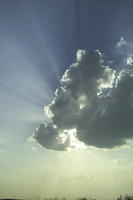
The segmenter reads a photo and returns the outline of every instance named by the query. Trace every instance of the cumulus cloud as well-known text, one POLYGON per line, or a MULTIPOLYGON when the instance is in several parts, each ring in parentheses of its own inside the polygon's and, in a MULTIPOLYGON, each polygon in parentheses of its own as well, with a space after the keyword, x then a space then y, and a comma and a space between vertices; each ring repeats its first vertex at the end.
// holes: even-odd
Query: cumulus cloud
POLYGON ((122 36, 119 42, 117 42, 116 47, 114 52, 115 56, 114 54, 115 59, 112 61, 116 63, 117 67, 117 68, 121 69, 126 67, 124 66, 129 67, 133 65, 133 43, 131 42, 127 42, 122 36))
POLYGON ((133 64, 133 56, 131 57, 130 55, 127 59, 127 64, 132 66, 133 64))
MULTIPOLYGON (((32 137, 45 148, 60 151, 68 150, 70 148, 75 148, 78 143, 82 146, 84 144, 88 146, 94 146, 100 148, 113 148, 125 144, 127 140, 133 138, 133 68, 126 68, 118 72, 114 69, 104 64, 104 58, 99 50, 89 52, 85 50, 78 50, 76 60, 65 72, 61 80, 61 86, 56 90, 55 95, 51 103, 43 109, 49 120, 46 122, 41 124, 40 127, 35 130, 32 137), (75 140, 75 143, 71 142, 75 140)), ((119 47, 126 44, 123 38, 118 46, 119 47)))
POLYGON ((117 48, 121 48, 123 46, 127 45, 127 44, 126 40, 122 37, 119 39, 121 40, 117 42, 116 46, 117 48))

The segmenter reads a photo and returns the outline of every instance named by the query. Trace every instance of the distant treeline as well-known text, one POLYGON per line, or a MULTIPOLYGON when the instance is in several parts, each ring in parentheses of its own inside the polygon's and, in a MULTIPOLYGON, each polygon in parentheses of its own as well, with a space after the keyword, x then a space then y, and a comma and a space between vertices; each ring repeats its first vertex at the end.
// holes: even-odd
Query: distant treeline
MULTIPOLYGON (((35 197, 24 199, 10 198, 1 198, 0 200, 100 200, 98 198, 88 197, 73 198, 64 198, 66 197, 60 198, 55 197, 57 198, 43 198, 39 196, 33 196, 35 197)), ((133 200, 133 195, 129 195, 127 194, 124 196, 121 195, 115 199, 111 199, 114 200, 133 200)), ((105 198, 102 200, 112 200, 109 198, 110 199, 105 199, 105 198)))

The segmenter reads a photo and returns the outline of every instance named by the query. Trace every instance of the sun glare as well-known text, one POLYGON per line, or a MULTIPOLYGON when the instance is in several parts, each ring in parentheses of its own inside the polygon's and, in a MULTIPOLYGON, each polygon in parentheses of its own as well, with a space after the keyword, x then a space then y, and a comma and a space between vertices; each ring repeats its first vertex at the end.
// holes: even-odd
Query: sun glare
POLYGON ((76 132, 77 132, 76 128, 72 129, 67 130, 68 134, 70 138, 70 148, 69 146, 68 150, 73 150, 71 149, 77 150, 82 149, 80 150, 85 149, 88 147, 84 144, 84 143, 79 141, 76 135, 77 135, 76 132))

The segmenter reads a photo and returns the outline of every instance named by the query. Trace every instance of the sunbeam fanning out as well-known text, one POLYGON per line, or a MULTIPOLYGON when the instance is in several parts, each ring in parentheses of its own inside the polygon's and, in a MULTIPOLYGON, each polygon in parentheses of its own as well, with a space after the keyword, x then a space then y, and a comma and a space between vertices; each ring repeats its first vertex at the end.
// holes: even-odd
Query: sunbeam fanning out
MULTIPOLYGON (((1 95, 0 93, 1 100, 0 109, 2 114, 0 117, 1 127, 7 131, 5 132, 10 132, 10 138, 12 134, 16 135, 16 140, 18 136, 19 137, 24 137, 21 134, 17 135, 18 130, 17 129, 17 125, 25 127, 29 126, 33 129, 38 122, 44 120, 45 118, 42 111, 42 106, 48 103, 52 97, 53 93, 52 89, 48 85, 44 80, 40 77, 36 67, 26 58, 18 47, 12 42, 8 41, 5 45, 2 53, 0 61, 1 67, 1 78, 0 82, 1 86, 1 95), (13 131, 16 126, 16 132, 13 131), (5 58, 8 57, 8 60, 5 58)), ((26 133, 25 131, 24 135, 31 135, 25 128, 26 133)))
POLYGON ((43 33, 40 26, 39 27, 39 23, 38 21, 35 17, 34 14, 33 16, 29 9, 27 10, 26 8, 26 13, 29 18, 30 22, 32 25, 33 30, 35 33, 38 39, 40 45, 42 49, 44 54, 47 58, 49 62, 49 66, 51 67, 54 72, 57 79, 58 80, 60 80, 60 75, 59 70, 57 66, 57 61, 54 57, 53 52, 49 50, 49 46, 50 40, 49 42, 47 38, 49 37, 46 37, 46 29, 44 34, 44 30, 43 33))

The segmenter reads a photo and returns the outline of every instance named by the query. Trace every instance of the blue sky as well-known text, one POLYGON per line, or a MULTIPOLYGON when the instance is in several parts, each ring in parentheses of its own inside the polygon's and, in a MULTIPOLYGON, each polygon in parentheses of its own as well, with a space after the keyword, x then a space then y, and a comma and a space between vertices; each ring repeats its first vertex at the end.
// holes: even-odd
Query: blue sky
MULTIPOLYGON (((73 153, 70 157, 61 153, 46 150, 28 142, 27 139, 33 132, 40 122, 46 120, 43 111, 43 106, 50 104, 56 89, 60 84, 59 81, 67 68, 75 61, 77 49, 94 50, 98 49, 112 59, 113 49, 122 36, 127 41, 133 42, 133 4, 132 0, 99 0, 29 0, 1 0, 0 3, 0 94, 0 143, 1 171, 0 175, 3 181, 0 185, 2 189, 0 189, 2 195, 6 196, 6 188, 9 188, 9 196, 14 195, 18 196, 22 194, 27 195, 32 195, 34 188, 44 178, 45 170, 48 174, 48 182, 50 182, 50 172, 47 168, 51 168, 54 177, 56 180, 56 168, 61 168, 65 170, 61 172, 60 177, 64 172, 69 173, 69 169, 66 169, 66 160, 71 161, 71 167, 74 166, 73 159, 77 160, 77 154, 73 153), (28 180, 29 185, 34 182, 33 187, 29 188, 31 193, 21 188, 25 185, 27 174, 29 175, 28 180), (20 171, 22 171, 22 180, 18 180, 16 176, 20 176, 20 171), (13 182, 14 188, 9 187, 13 182), (25 167, 25 162, 28 165, 25 167)), ((131 157, 132 150, 123 152, 111 153, 107 155, 91 150, 94 154, 94 158, 102 161, 101 168, 107 165, 104 163, 113 163, 114 168, 118 168, 121 162, 126 162, 121 155, 124 155, 124 159, 128 159, 128 166, 115 172, 121 174, 126 167, 130 170, 123 173, 130 175, 133 161, 131 157)), ((95 170, 93 171, 92 157, 90 160, 91 163, 90 168, 91 173, 87 176, 91 177, 95 175, 95 170)), ((88 157, 88 149, 83 154, 79 151, 79 157, 88 157)), ((85 179, 82 173, 83 165, 80 170, 80 175, 79 179, 85 179)), ((123 185, 117 191, 116 194, 122 192, 123 185)), ((60 186, 60 178, 56 193, 58 194, 60 186)), ((70 174, 72 180, 75 176, 73 171, 70 174)), ((66 188, 64 186, 62 195, 66 194, 66 188)), ((126 190, 130 192, 129 182, 126 190)), ((44 182, 44 187, 51 191, 44 182)), ((121 178, 123 184, 126 179, 121 178)), ((106 195, 110 194, 103 189, 106 195)), ((94 184, 91 191, 93 195, 94 184)), ((74 195, 75 188, 71 191, 74 195)), ((82 192, 77 193, 81 196, 82 192)), ((71 183, 68 188, 73 185, 71 183)), ((54 184, 52 188, 54 192, 54 184)), ((113 183, 112 178, 110 183, 113 183)), ((43 194, 43 190, 40 192, 43 194)))

